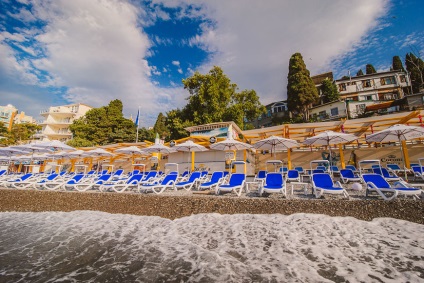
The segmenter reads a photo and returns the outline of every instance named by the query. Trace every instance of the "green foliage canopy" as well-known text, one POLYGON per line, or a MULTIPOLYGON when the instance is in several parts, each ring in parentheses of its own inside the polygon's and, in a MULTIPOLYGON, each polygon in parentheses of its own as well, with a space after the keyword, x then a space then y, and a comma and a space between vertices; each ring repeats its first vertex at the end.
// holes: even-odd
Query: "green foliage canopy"
POLYGON ((84 146, 88 144, 91 146, 99 145, 103 145, 124 142, 135 142, 135 135, 136 127, 133 122, 129 119, 124 118, 122 112, 123 106, 121 100, 113 100, 106 106, 89 110, 86 115, 74 121, 70 128, 75 140, 69 143, 74 146, 84 146))
POLYGON ((371 64, 367 64, 366 67, 366 74, 372 74, 377 73, 377 72, 373 65, 371 64))
POLYGON ((365 74, 363 72, 361 68, 357 73, 356 76, 361 76, 365 74))
POLYGON ((424 63, 422 59, 417 57, 411 52, 406 54, 406 58, 405 63, 408 73, 409 71, 412 87, 413 93, 416 93, 421 91, 424 86, 424 63))
POLYGON ((30 123, 22 123, 18 124, 13 124, 12 128, 10 132, 6 131, 8 129, 3 126, 6 130, 0 128, 1 133, 0 135, 4 137, 5 138, 0 139, 0 144, 3 145, 11 145, 30 140, 34 137, 32 136, 37 133, 37 131, 41 130, 43 128, 39 125, 30 123))
POLYGON ((392 60, 392 70, 399 71, 397 70, 405 71, 404 67, 403 66, 402 62, 399 56, 394 56, 392 60))
POLYGON ((291 56, 289 64, 288 85, 287 84, 288 107, 289 111, 293 112, 297 112, 301 114, 304 121, 309 121, 309 115, 308 110, 314 101, 318 100, 318 92, 310 76, 310 72, 307 69, 302 56, 300 53, 296 53, 291 56))
POLYGON ((329 79, 327 78, 322 81, 321 89, 323 97, 323 102, 326 103, 338 100, 340 96, 337 86, 329 79))

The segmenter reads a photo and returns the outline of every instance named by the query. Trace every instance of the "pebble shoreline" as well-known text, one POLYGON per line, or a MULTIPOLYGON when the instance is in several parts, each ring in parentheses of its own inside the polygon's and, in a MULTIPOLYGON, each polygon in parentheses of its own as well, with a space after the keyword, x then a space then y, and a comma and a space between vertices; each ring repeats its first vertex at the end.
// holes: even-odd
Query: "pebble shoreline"
POLYGON ((195 195, 190 192, 181 195, 175 194, 166 194, 160 195, 127 193, 73 192, 22 190, 10 189, 2 188, 0 192, 0 212, 11 211, 22 212, 62 211, 66 212, 78 210, 91 210, 112 213, 152 216, 158 216, 163 218, 174 219, 201 213, 238 214, 281 214, 288 215, 296 213, 308 213, 323 214, 331 216, 348 216, 363 220, 369 221, 375 218, 384 217, 394 218, 424 224, 424 200, 398 199, 391 201, 386 201, 374 199, 357 199, 353 200, 337 199, 286 199, 279 197, 264 198, 208 195, 195 195))

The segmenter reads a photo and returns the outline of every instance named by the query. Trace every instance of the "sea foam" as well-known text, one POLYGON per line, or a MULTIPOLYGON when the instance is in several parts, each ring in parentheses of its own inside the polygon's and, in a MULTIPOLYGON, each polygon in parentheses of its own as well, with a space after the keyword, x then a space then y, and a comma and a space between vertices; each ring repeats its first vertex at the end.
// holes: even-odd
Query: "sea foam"
POLYGON ((424 282, 424 225, 388 218, 382 218, 367 222, 348 217, 333 217, 312 214, 278 215, 255 215, 243 214, 235 215, 203 214, 172 220, 156 217, 110 214, 102 212, 78 211, 68 212, 18 213, 14 212, 0 213, 0 282, 167 282, 331 282, 424 282))

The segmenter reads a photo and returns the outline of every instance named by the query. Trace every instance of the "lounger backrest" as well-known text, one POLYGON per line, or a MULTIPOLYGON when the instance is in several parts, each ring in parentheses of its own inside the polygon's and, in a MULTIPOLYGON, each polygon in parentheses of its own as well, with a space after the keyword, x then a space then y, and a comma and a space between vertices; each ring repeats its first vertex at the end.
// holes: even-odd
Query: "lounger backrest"
POLYGON ((316 187, 324 187, 322 188, 328 187, 332 187, 333 185, 333 181, 330 175, 326 173, 320 173, 316 174, 313 174, 312 177, 313 183, 314 183, 316 187))
POLYGON ((347 165, 346 164, 345 169, 349 169, 353 171, 357 171, 356 167, 352 165, 347 165))
POLYGON ((336 166, 331 166, 330 169, 332 172, 340 172, 339 168, 336 166))
POLYGON ((54 178, 58 177, 59 174, 56 173, 52 173, 54 174, 49 174, 51 175, 47 176, 45 180, 46 180, 50 181, 56 179, 54 178))
POLYGON ((140 182, 143 177, 143 174, 137 174, 132 176, 127 180, 127 182, 125 183, 130 184, 136 182, 140 182))
POLYGON ((200 178, 202 173, 200 172, 193 172, 190 176, 190 177, 188 181, 189 182, 193 182, 200 178))
POLYGON ((256 178, 262 179, 266 178, 267 173, 268 172, 264 170, 260 170, 260 172, 259 170, 256 178))
POLYGON ((142 179, 145 181, 147 181, 152 178, 155 178, 157 174, 157 171, 151 171, 142 179))
POLYGON ((402 169, 398 166, 400 165, 394 164, 387 164, 386 166, 392 170, 400 170, 402 169))
POLYGON ((0 176, 3 175, 5 175, 6 171, 7 170, 1 170, 0 172, 0 176))
POLYGON ((371 182, 372 183, 378 188, 390 188, 390 185, 381 175, 377 174, 364 174, 362 176, 365 183, 371 182))
POLYGON ((121 176, 124 171, 123 169, 119 169, 116 171, 114 171, 116 172, 112 175, 116 177, 117 176, 121 176))
POLYGON ((343 178, 355 178, 354 172, 350 169, 343 169, 339 171, 341 172, 340 173, 343 178))
POLYGON ((377 167, 379 168, 373 168, 373 172, 376 174, 382 175, 383 176, 387 178, 387 177, 391 177, 391 176, 387 169, 382 167, 377 167))
POLYGON ((19 179, 23 181, 28 179, 34 175, 32 173, 28 173, 24 175, 19 179))
POLYGON ((188 175, 189 173, 189 171, 184 171, 181 175, 181 177, 184 177, 188 175))
POLYGON ((68 184, 75 184, 79 182, 84 176, 84 174, 75 174, 77 175, 73 176, 73 178, 66 183, 68 184))
POLYGON ((295 170, 289 170, 287 174, 287 177, 290 178, 298 178, 299 176, 299 171, 295 170))
POLYGON ((303 167, 295 167, 294 170, 297 170, 299 172, 304 172, 304 171, 303 167))
POLYGON ((319 170, 326 171, 326 167, 321 165, 319 166, 317 166, 316 169, 319 170))
POLYGON ((265 182, 267 186, 276 186, 280 187, 282 186, 284 181, 283 182, 283 177, 281 173, 268 173, 266 177, 265 182))
POLYGON ((286 173, 287 171, 288 173, 288 168, 286 167, 280 167, 280 172, 286 173))
POLYGON ((224 171, 223 173, 223 177, 225 177, 229 175, 229 172, 228 171, 224 171))
POLYGON ((97 183, 102 184, 102 183, 107 181, 111 178, 111 174, 104 174, 102 175, 97 179, 97 183))
POLYGON ((210 182, 213 183, 217 183, 222 177, 223 179, 224 174, 222 173, 224 172, 218 171, 216 172, 215 172, 212 174, 210 182))
POLYGON ((167 174, 163 180, 162 179, 161 185, 166 185, 170 183, 171 182, 175 182, 178 176, 178 174, 168 174, 168 176, 167 174))
POLYGON ((424 172, 423 168, 422 168, 419 166, 413 166, 411 167, 414 172, 420 173, 420 174, 424 172))
POLYGON ((204 177, 208 175, 208 171, 201 171, 201 177, 204 177))
POLYGON ((325 172, 325 170, 319 169, 314 169, 312 172, 312 174, 323 173, 325 172))
POLYGON ((245 179, 245 174, 239 173, 234 173, 236 174, 232 174, 229 181, 229 185, 233 186, 237 186, 242 185, 245 179))

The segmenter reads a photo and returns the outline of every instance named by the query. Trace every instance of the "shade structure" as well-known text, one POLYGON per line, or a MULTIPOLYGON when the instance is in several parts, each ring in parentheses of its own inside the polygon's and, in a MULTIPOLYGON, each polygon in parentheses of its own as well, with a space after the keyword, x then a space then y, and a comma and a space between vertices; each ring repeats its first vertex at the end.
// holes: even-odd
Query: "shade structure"
POLYGON ((337 144, 343 144, 351 142, 358 139, 358 137, 352 134, 348 134, 339 132, 330 131, 326 131, 324 132, 312 137, 310 137, 304 140, 303 144, 308 145, 314 145, 316 146, 323 145, 327 146, 337 144))
POLYGON ((38 147, 51 149, 56 152, 59 151, 72 151, 76 150, 75 148, 68 145, 58 140, 53 140, 51 141, 43 142, 32 145, 35 147, 38 147))
POLYGON ((95 149, 84 152, 84 155, 90 157, 110 157, 115 155, 101 148, 97 148, 95 149))
POLYGON ((224 140, 211 145, 210 148, 216 150, 220 150, 224 151, 231 150, 241 150, 248 149, 252 148, 252 146, 246 143, 241 142, 230 138, 228 138, 224 140))
MULTIPOLYGON (((178 151, 188 152, 192 152, 194 155, 194 152, 207 151, 207 148, 201 145, 197 144, 190 140, 187 141, 178 145, 176 145, 172 148, 178 151)), ((192 156, 191 163, 191 169, 193 172, 194 168, 194 156, 192 156)))
POLYGON ((254 148, 258 149, 271 150, 271 154, 273 152, 275 157, 275 152, 276 150, 280 150, 292 148, 300 146, 299 145, 299 143, 295 140, 274 136, 271 136, 265 139, 261 140, 260 140, 253 145, 254 148))
POLYGON ((113 152, 117 153, 120 153, 132 155, 141 155, 146 154, 146 152, 135 146, 128 146, 130 147, 126 147, 118 149, 113 152))
POLYGON ((86 151, 81 150, 77 150, 75 151, 67 152, 65 156, 66 157, 71 159, 75 158, 79 158, 86 157, 85 152, 86 151))
POLYGON ((366 139, 367 142, 381 142, 379 143, 388 142, 405 141, 414 139, 424 137, 424 127, 408 126, 409 125, 396 124, 386 129, 376 133, 367 136, 366 139))
POLYGON ((37 153, 35 152, 42 153, 50 153, 53 151, 50 149, 46 148, 38 147, 33 144, 27 144, 23 145, 11 146, 11 148, 14 148, 19 150, 24 151, 28 153, 37 153))
POLYGON ((8 172, 9 174, 10 165, 12 158, 12 157, 16 157, 19 155, 23 154, 27 154, 27 152, 21 151, 21 150, 9 147, 3 147, 5 148, 0 148, 0 156, 3 156, 8 157, 8 172))
POLYGON ((145 152, 152 153, 161 153, 168 154, 174 152, 176 152, 176 150, 174 149, 158 143, 159 144, 154 144, 148 147, 141 149, 145 152))
MULTIPOLYGON (((324 132, 319 134, 315 136, 308 138, 304 140, 303 144, 313 146, 311 145, 320 146, 328 146, 336 144, 345 144, 353 141, 358 139, 359 137, 356 136, 352 134, 348 134, 339 132, 330 131, 326 131, 324 132)), ((334 164, 331 164, 332 154, 330 149, 329 153, 330 165, 334 164)))
POLYGON ((403 153, 402 146, 402 141, 412 140, 418 138, 424 137, 424 127, 419 127, 400 124, 396 124, 386 129, 376 133, 367 136, 366 139, 367 142, 381 142, 379 143, 388 142, 400 142, 400 147, 403 165, 404 165, 404 170, 405 178, 407 178, 406 170, 405 157, 403 153))

